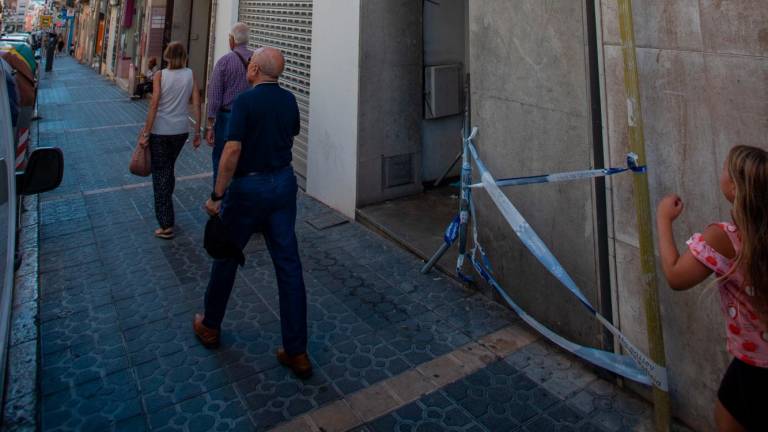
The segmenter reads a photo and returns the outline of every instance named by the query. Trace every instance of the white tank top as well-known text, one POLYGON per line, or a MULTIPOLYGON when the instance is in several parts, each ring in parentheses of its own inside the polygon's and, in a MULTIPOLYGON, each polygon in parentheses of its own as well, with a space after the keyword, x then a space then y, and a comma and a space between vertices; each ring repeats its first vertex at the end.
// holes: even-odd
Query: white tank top
POLYGON ((174 135, 188 133, 190 129, 189 112, 190 99, 193 89, 193 74, 191 69, 187 68, 181 69, 163 69, 161 73, 161 85, 160 100, 157 112, 151 133, 158 135, 174 135))

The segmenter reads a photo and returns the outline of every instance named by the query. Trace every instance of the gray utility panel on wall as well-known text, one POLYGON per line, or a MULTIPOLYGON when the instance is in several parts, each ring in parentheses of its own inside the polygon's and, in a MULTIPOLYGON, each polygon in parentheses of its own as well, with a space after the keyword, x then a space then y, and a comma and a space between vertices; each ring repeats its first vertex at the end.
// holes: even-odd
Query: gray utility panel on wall
POLYGON ((462 104, 462 81, 461 76, 463 69, 462 64, 453 64, 451 65, 429 66, 425 68, 425 119, 434 119, 454 115, 461 114, 463 109, 462 104))

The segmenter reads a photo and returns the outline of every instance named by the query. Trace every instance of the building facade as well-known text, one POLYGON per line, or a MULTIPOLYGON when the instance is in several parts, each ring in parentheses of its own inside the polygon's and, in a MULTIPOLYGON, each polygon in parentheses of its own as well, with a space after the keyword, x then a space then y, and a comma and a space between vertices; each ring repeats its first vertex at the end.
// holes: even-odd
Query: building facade
MULTIPOLYGON (((430 118, 431 67, 457 67, 470 74, 471 123, 480 129, 478 144, 482 157, 498 177, 521 176, 605 166, 622 166, 627 152, 626 109, 616 0, 555 1, 505 0, 423 2, 419 0, 339 0, 313 3, 306 188, 309 194, 354 219, 369 205, 420 193, 454 157, 460 146, 460 114, 430 118)), ((658 2, 635 1, 635 20, 653 202, 669 192, 680 193, 690 205, 678 225, 680 249, 689 235, 729 215, 727 204, 717 192, 717 178, 729 148, 740 143, 768 148, 768 5, 763 2, 664 1, 658 2)), ((648 349, 631 178, 617 177, 605 181, 533 186, 506 191, 593 303, 641 348, 648 349)), ((700 431, 713 428, 712 410, 720 379, 729 360, 724 341, 725 331, 716 293, 704 286, 686 293, 674 293, 660 280, 663 322, 674 415, 700 431)), ((610 350, 618 346, 524 248, 486 196, 476 193, 481 239, 504 286, 527 311, 561 334, 577 342, 610 350)), ((434 230, 439 236, 446 221, 434 221, 434 230)))
POLYGON ((136 85, 144 79, 149 59, 154 57, 162 63, 162 52, 171 41, 179 41, 187 48, 190 68, 194 71, 197 79, 203 86, 206 81, 208 69, 212 1, 172 0, 79 0, 74 6, 77 13, 73 23, 76 58, 96 69, 113 80, 128 93, 132 93, 136 85))
MULTIPOLYGON (((437 248, 446 222, 437 207, 455 208, 456 192, 435 195, 434 180, 459 174, 453 162, 460 149, 465 106, 480 132, 477 142, 482 158, 499 178, 622 165, 627 152, 626 111, 616 0, 442 0, 438 2, 419 0, 111 0, 80 0, 76 22, 77 57, 132 87, 151 56, 159 56, 167 42, 180 39, 190 50, 190 65, 202 84, 216 61, 228 51, 227 36, 234 22, 245 21, 251 30, 250 47, 273 46, 284 51, 288 63, 282 84, 296 94, 302 113, 302 135, 296 139, 294 165, 308 194, 355 220, 368 208, 387 203, 402 220, 410 218, 433 231, 437 248), (438 203, 414 213, 399 205, 401 199, 438 203)), ((751 1, 633 1, 653 201, 670 191, 682 194, 688 208, 679 225, 681 249, 687 236, 716 220, 728 218, 728 207, 716 191, 719 171, 729 148, 737 143, 768 147, 768 3, 751 1)), ((638 346, 647 348, 631 181, 627 176, 602 181, 533 186, 504 190, 595 305, 638 346)), ((664 331, 675 416, 699 430, 713 428, 712 408, 720 378, 728 361, 717 295, 703 287, 688 293, 673 293, 660 281, 664 331)), ((610 350, 618 345, 558 282, 525 250, 483 191, 476 191, 480 241, 485 245, 497 276, 514 299, 544 324, 578 343, 610 350)))

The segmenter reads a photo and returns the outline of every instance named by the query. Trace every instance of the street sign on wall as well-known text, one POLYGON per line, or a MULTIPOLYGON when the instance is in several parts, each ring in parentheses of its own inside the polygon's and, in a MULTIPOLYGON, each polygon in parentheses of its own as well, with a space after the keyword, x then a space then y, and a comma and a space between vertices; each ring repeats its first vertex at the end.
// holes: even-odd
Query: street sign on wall
POLYGON ((39 23, 41 28, 50 28, 52 24, 52 16, 48 15, 41 15, 39 18, 39 23))

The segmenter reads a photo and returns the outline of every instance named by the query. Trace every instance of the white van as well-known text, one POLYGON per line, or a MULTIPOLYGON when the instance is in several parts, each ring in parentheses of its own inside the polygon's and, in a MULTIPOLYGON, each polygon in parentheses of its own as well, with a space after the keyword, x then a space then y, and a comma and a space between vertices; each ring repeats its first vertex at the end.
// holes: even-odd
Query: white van
POLYGON ((41 148, 33 151, 29 158, 25 172, 15 172, 15 161, 14 136, 11 120, 10 107, 4 72, 0 67, 0 389, 4 388, 5 369, 8 348, 14 277, 14 257, 16 238, 17 214, 16 209, 17 195, 31 195, 55 189, 61 182, 63 175, 63 154, 59 148, 41 148))

